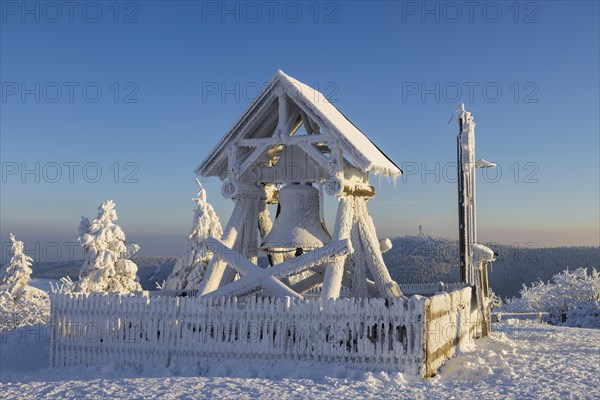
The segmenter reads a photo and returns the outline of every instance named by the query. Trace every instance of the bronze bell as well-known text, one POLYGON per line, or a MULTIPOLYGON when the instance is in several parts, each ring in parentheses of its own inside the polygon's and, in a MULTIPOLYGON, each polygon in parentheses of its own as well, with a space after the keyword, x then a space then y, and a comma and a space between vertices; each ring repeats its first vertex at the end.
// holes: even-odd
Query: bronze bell
POLYGON ((321 247, 330 241, 331 237, 320 219, 320 210, 319 191, 310 184, 289 184, 279 190, 279 202, 278 213, 271 230, 264 239, 260 249, 273 253, 287 253, 295 250, 297 255, 309 250, 321 247))

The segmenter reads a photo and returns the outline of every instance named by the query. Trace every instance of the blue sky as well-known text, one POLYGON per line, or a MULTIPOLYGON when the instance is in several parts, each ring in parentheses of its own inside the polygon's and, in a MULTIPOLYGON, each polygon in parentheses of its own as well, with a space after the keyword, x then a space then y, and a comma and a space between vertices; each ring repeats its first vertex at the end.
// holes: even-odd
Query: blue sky
MULTIPOLYGON (((421 223, 425 232, 448 237, 457 236, 456 186, 452 164, 456 156, 456 121, 447 124, 458 103, 463 101, 476 118, 477 156, 499 163, 501 174, 478 175, 478 225, 480 241, 543 245, 599 245, 599 129, 599 7, 596 1, 478 2, 471 11, 463 2, 195 2, 191 1, 83 2, 71 10, 61 2, 2 2, 0 11, 1 145, 2 174, 0 238, 3 256, 9 231, 38 248, 39 257, 54 242, 66 255, 66 242, 74 240, 80 215, 95 217, 97 206, 108 197, 114 199, 127 239, 141 243, 143 254, 176 255, 183 249, 193 214, 194 170, 256 95, 257 88, 269 81, 277 69, 323 91, 352 121, 409 174, 393 185, 373 179, 379 193, 369 206, 382 237, 415 233, 421 223)), ((208 195, 225 225, 232 205, 220 196, 220 182, 212 177, 206 183, 208 195)), ((332 215, 331 201, 325 210, 332 215)))

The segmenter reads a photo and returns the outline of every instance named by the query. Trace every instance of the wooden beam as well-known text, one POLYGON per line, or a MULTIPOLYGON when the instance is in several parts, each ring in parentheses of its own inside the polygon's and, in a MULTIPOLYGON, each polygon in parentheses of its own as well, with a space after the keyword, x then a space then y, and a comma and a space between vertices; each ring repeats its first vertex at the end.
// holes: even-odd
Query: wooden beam
POLYGON ((229 146, 228 150, 227 173, 227 177, 230 179, 236 179, 238 175, 238 157, 237 159, 238 153, 238 147, 234 144, 229 146))
POLYGON ((237 140, 237 144, 241 147, 257 147, 267 143, 272 146, 294 144, 294 145, 307 144, 327 144, 333 142, 330 136, 325 134, 312 134, 314 135, 296 136, 290 136, 282 138, 269 137, 267 138, 250 138, 237 140))
POLYGON ((353 248, 349 239, 344 239, 342 240, 335 240, 319 248, 317 248, 285 262, 277 265, 269 269, 274 277, 281 278, 298 274, 325 262, 332 259, 338 259, 348 254, 353 252, 353 248))
POLYGON ((317 163, 300 146, 291 145, 285 147, 280 155, 279 160, 275 165, 265 166, 259 166, 246 172, 241 178, 242 181, 250 183, 271 183, 280 184, 300 181, 305 182, 320 182, 330 178, 327 170, 317 163))
POLYGON ((317 115, 316 115, 312 109, 303 103, 299 101, 297 103, 299 107, 309 118, 312 123, 313 130, 323 133, 323 131, 327 132, 328 128, 324 121, 317 115))
POLYGON ((299 145, 302 150, 309 155, 311 159, 312 159, 316 162, 327 171, 329 172, 330 166, 330 160, 326 157, 316 148, 310 143, 303 143, 299 145))
POLYGON ((288 136, 288 133, 284 131, 287 130, 287 122, 289 109, 289 105, 286 96, 283 92, 278 95, 278 122, 273 136, 277 138, 278 137, 283 138, 284 136, 288 136))
POLYGON ((239 168, 236 178, 238 178, 245 172, 249 169, 268 151, 271 145, 267 144, 262 144, 257 146, 253 152, 246 158, 239 168))
POLYGON ((324 278, 324 273, 315 271, 313 274, 302 280, 292 285, 291 287, 294 291, 298 293, 303 294, 307 291, 317 286, 322 283, 324 278))
POLYGON ((340 180, 338 179, 331 179, 327 181, 325 188, 328 194, 332 196, 339 196, 343 195, 350 196, 355 196, 364 198, 369 199, 374 197, 376 193, 375 189, 373 186, 363 183, 350 181, 345 179, 340 180))
POLYGON ((279 297, 303 298, 303 297, 281 282, 281 279, 294 275, 315 267, 331 259, 338 259, 352 252, 352 246, 349 239, 331 242, 320 248, 315 249, 298 257, 286 261, 271 268, 261 268, 253 264, 242 255, 225 245, 217 239, 210 237, 205 242, 214 254, 213 259, 218 259, 226 263, 241 275, 240 280, 228 283, 207 294, 212 297, 227 296, 240 296, 255 292, 262 289, 279 297))
POLYGON ((308 121, 308 117, 304 111, 300 110, 300 115, 307 134, 307 135, 311 135, 313 134, 313 130, 309 120, 308 121))
POLYGON ((349 186, 345 185, 343 189, 343 193, 348 196, 352 196, 370 199, 374 197, 376 193, 375 187, 368 185, 351 185, 349 186))

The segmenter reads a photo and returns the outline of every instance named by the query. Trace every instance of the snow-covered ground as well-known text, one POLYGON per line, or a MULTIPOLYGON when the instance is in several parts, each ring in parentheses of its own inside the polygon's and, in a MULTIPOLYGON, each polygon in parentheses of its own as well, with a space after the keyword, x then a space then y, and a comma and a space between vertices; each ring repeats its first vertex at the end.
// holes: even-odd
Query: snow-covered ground
POLYGON ((52 285, 56 286, 60 284, 60 280, 56 279, 31 279, 28 284, 28 285, 44 291, 50 294, 52 285))
POLYGON ((46 327, 30 327, 8 334, 0 335, 0 391, 3 399, 30 398, 162 398, 291 398, 295 399, 316 398, 454 398, 458 399, 513 398, 559 398, 600 399, 600 330, 552 326, 529 321, 510 319, 494 325, 496 333, 491 337, 475 342, 455 358, 449 361, 438 376, 424 381, 408 375, 377 372, 362 372, 339 367, 292 363, 273 366, 260 364, 249 360, 212 363, 199 370, 180 369, 135 371, 129 370, 116 370, 110 366, 52 369, 48 367, 48 336, 46 327))

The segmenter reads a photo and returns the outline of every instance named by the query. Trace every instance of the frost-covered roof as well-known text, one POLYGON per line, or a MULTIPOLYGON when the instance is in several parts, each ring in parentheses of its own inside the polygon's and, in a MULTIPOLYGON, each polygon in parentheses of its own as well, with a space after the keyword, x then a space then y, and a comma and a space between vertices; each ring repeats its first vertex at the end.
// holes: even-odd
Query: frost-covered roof
POLYGON ((218 176, 222 179, 226 176, 227 160, 227 148, 238 139, 243 139, 264 136, 265 129, 258 128, 268 122, 273 126, 277 123, 277 88, 283 88, 289 100, 293 102, 305 112, 318 117, 315 122, 339 141, 345 156, 363 171, 385 176, 398 177, 402 172, 398 166, 393 162, 364 134, 332 104, 328 101, 324 95, 311 87, 291 77, 279 70, 264 91, 258 96, 241 117, 237 120, 226 134, 195 171, 199 175, 206 176, 218 176), (274 118, 269 121, 269 114, 274 118))

